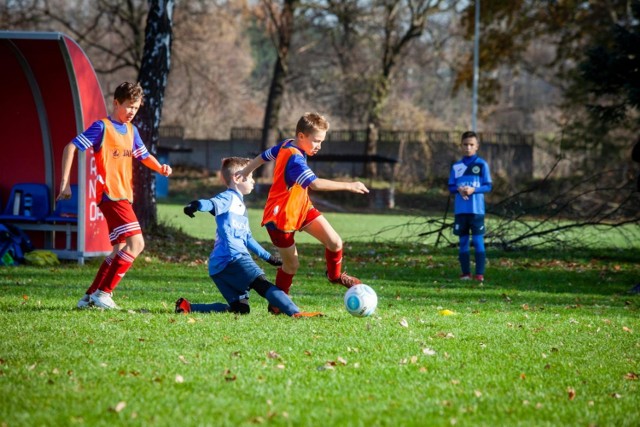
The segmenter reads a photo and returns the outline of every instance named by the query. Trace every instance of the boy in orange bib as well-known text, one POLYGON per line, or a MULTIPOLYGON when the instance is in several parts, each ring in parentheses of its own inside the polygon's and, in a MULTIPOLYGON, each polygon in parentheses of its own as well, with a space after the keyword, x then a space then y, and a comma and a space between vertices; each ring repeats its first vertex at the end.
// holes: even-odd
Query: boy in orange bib
POLYGON ((329 129, 329 123, 322 115, 315 113, 305 113, 297 122, 295 138, 285 140, 254 158, 239 174, 246 179, 255 169, 268 161, 275 161, 273 180, 264 211, 262 225, 266 227, 272 242, 277 248, 284 264, 277 270, 276 285, 288 294, 294 277, 299 267, 298 254, 294 239, 295 231, 306 231, 325 246, 326 274, 330 282, 339 284, 348 288, 362 282, 355 277, 350 276, 342 271, 343 243, 340 237, 327 220, 312 204, 308 194, 309 189, 317 191, 348 191, 364 195, 370 190, 360 181, 348 182, 333 181, 317 177, 307 165, 307 156, 313 156, 318 153, 329 129))
POLYGON ((95 122, 86 130, 74 138, 64 149, 62 161, 62 176, 58 200, 71 198, 71 191, 69 178, 76 150, 84 151, 93 147, 98 175, 96 188, 98 205, 106 219, 113 251, 102 263, 93 282, 76 306, 80 309, 93 305, 106 309, 114 309, 118 308, 112 298, 112 293, 131 266, 136 258, 144 250, 144 241, 139 223, 133 210, 132 159, 135 158, 152 170, 168 177, 172 171, 169 165, 159 163, 157 159, 148 152, 139 135, 137 128, 131 123, 143 101, 143 90, 139 84, 125 82, 117 87, 114 94, 112 116, 95 122))

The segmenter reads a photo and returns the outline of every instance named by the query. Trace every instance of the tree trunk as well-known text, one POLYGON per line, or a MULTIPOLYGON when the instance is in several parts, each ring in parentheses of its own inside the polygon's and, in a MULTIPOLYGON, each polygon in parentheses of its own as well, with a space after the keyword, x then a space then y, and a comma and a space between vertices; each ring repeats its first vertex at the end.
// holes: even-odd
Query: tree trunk
MULTIPOLYGON (((391 69, 395 61, 390 64, 384 64, 383 72, 378 78, 373 90, 368 118, 368 124, 365 148, 365 155, 370 156, 376 155, 381 124, 381 116, 383 107, 389 96, 390 75, 391 69)), ((365 178, 373 178, 377 177, 377 164, 373 162, 364 163, 363 174, 365 178)))
MULTIPOLYGON (((282 63, 281 55, 279 55, 275 65, 274 72, 269 91, 265 113, 262 133, 261 148, 261 152, 276 144, 278 136, 278 118, 285 89, 285 82, 287 75, 286 69, 282 63)), ((272 176, 274 166, 273 162, 267 162, 260 173, 261 177, 268 177, 272 176)))
MULTIPOLYGON (((288 75, 288 57, 294 30, 294 13, 299 0, 285 0, 279 18, 273 12, 273 1, 267 4, 271 11, 271 15, 278 33, 276 50, 277 49, 278 57, 276 61, 268 96, 263 125, 261 148, 263 151, 272 146, 277 142, 277 130, 279 122, 279 114, 286 87, 286 79, 288 75)), ((273 162, 269 162, 262 169, 260 176, 265 177, 271 177, 273 170, 273 162)))
MULTIPOLYGON (((170 69, 174 0, 149 0, 149 9, 145 33, 145 42, 141 68, 138 79, 144 91, 144 103, 137 115, 134 122, 138 129, 141 137, 151 155, 156 155, 159 138, 158 130, 160 123, 165 90, 170 69)), ((154 173, 140 162, 134 162, 134 210, 143 229, 157 224, 157 214, 155 192, 155 178, 154 173)))

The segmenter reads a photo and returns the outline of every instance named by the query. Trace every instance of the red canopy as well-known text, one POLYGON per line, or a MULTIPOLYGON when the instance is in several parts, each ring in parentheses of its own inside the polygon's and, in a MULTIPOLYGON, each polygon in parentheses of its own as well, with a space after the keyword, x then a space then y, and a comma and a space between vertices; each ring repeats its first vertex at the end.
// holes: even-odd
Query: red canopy
MULTIPOLYGON (((0 158, 0 199, 6 204, 12 186, 17 183, 31 182, 47 184, 53 210, 60 180, 60 166, 64 146, 93 122, 107 115, 103 94, 91 63, 77 43, 64 34, 55 32, 14 32, 0 31, 0 112, 0 144, 2 151, 0 158)), ((95 201, 95 167, 92 168, 93 152, 87 149, 74 164, 71 181, 79 185, 78 229, 72 247, 58 252, 61 257, 82 259, 88 256, 101 255, 111 250, 108 238, 106 225, 95 201)), ((55 238, 47 240, 55 242, 55 238)))

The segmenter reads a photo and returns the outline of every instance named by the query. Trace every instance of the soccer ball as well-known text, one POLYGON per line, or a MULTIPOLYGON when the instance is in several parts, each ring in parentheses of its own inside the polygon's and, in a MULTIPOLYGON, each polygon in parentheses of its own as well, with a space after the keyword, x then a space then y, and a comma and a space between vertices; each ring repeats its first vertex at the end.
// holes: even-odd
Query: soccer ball
POLYGON ((371 287, 365 284, 359 284, 348 289, 344 297, 344 303, 347 311, 355 317, 366 317, 372 315, 376 308, 378 300, 377 295, 371 287))

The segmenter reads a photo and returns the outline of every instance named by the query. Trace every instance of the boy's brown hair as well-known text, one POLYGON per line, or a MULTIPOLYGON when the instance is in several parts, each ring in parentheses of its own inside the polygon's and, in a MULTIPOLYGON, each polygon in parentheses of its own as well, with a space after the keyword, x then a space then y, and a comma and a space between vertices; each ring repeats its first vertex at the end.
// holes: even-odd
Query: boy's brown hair
POLYGON ((139 100, 143 100, 143 90, 140 84, 138 83, 122 82, 116 89, 114 93, 114 99, 121 104, 128 100, 135 101, 139 100))
POLYGON ((329 123, 327 119, 323 116, 317 113, 306 112, 299 120, 296 126, 296 135, 300 132, 307 136, 318 131, 328 131, 329 127, 329 123))
POLYGON ((471 131, 467 131, 463 133, 461 137, 461 142, 469 138, 475 138, 478 144, 480 143, 480 140, 476 132, 471 131))
POLYGON ((231 182, 233 177, 236 172, 244 168, 252 159, 247 158, 237 157, 230 157, 222 159, 221 171, 221 175, 224 182, 227 186, 231 182))

